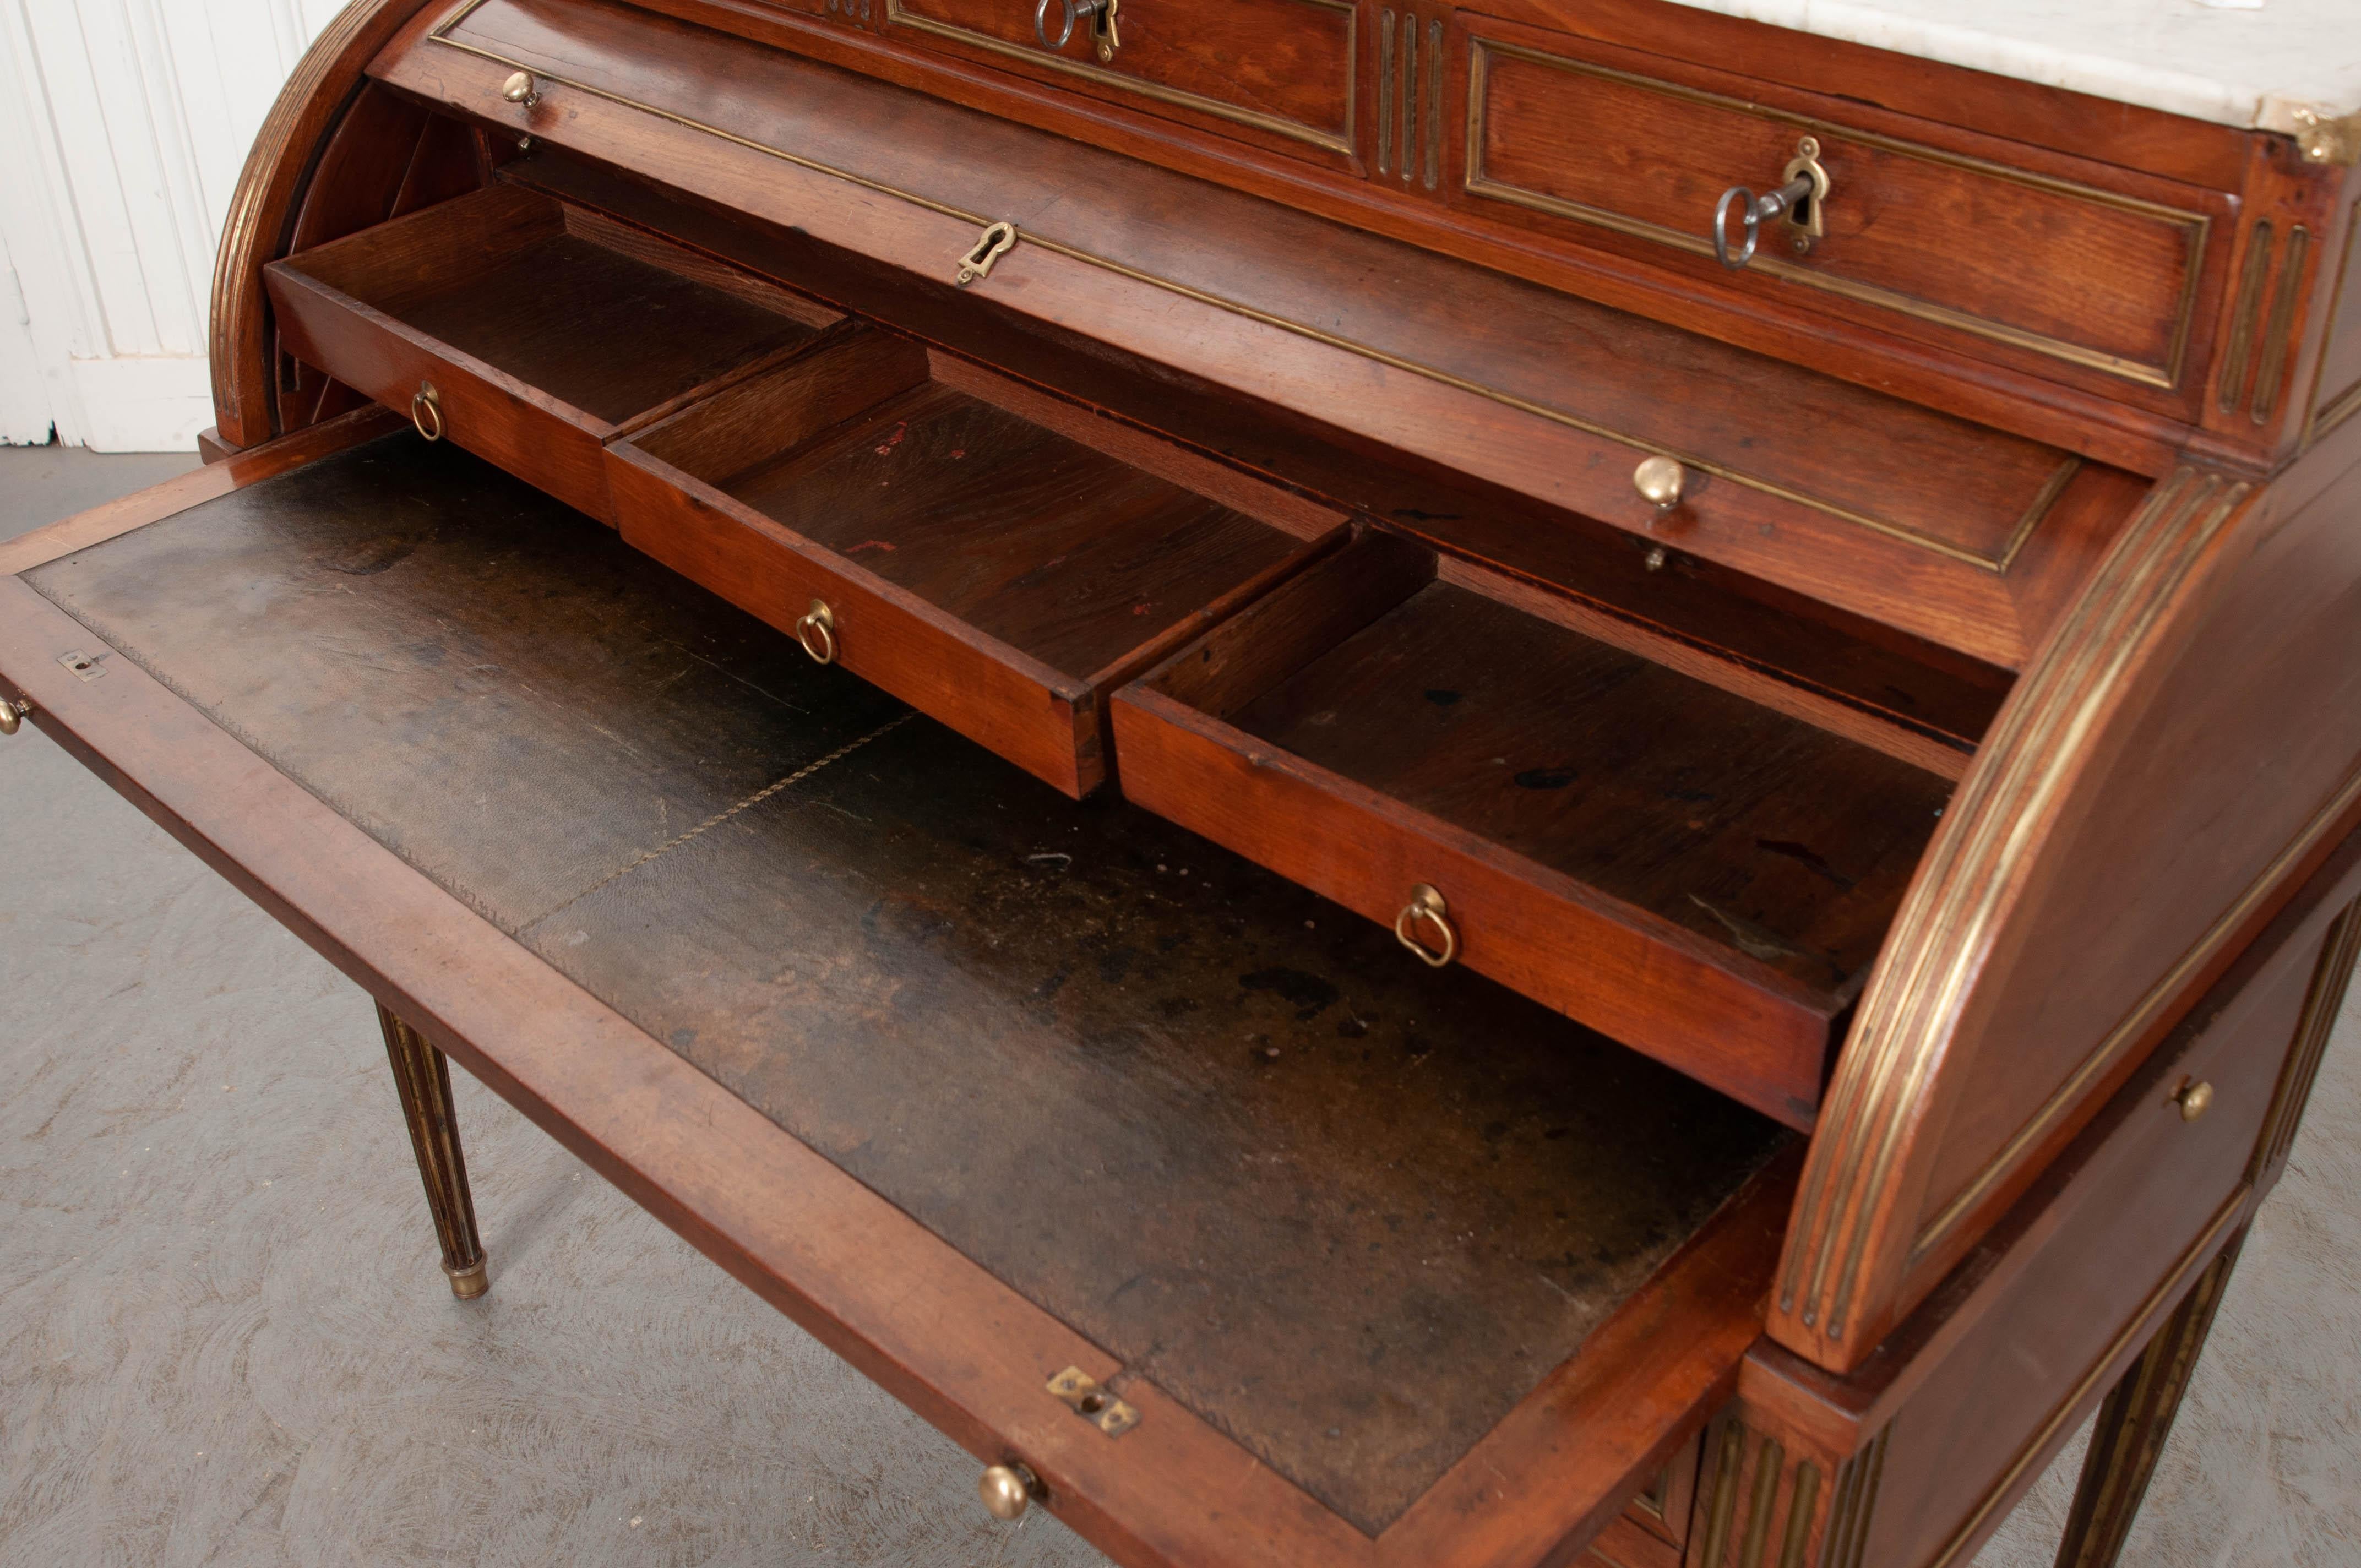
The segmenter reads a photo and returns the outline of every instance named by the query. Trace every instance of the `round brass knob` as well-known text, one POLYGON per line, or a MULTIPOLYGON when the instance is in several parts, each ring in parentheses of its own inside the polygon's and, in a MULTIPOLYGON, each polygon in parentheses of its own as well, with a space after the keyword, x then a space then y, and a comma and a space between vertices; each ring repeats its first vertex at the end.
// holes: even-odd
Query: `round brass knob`
POLYGON ((2173 1096, 2184 1122, 2194 1122, 2203 1115, 2213 1102, 2214 1091, 2209 1081, 2188 1080, 2173 1096))
POLYGON ((0 737, 16 734, 22 720, 31 713, 30 704, 20 701, 0 699, 0 737))
POLYGON ((982 1474, 978 1486, 979 1496, 987 1512, 999 1520, 1013 1521, 1024 1515, 1040 1484, 1028 1468, 1020 1464, 989 1465, 982 1474))
POLYGON ((533 74, 526 71, 518 71, 508 78, 502 86, 502 96, 508 102, 527 109, 533 107, 540 100, 539 84, 533 74))
POLYGON ((1676 459, 1664 455, 1654 455, 1644 460, 1634 469, 1633 483, 1636 491, 1660 512, 1669 511, 1681 502, 1686 486, 1686 470, 1676 459))
POLYGON ((796 623, 795 632, 805 651, 816 663, 825 665, 836 662, 838 649, 832 611, 824 600, 816 598, 811 601, 807 613, 796 623))

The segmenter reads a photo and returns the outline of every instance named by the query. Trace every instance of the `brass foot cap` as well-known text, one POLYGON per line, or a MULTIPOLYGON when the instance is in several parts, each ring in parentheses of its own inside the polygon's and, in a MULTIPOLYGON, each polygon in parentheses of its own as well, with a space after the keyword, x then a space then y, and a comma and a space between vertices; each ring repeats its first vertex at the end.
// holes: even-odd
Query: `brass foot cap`
POLYGON ((462 1268, 445 1266, 455 1297, 460 1299, 473 1299, 485 1294, 489 1288, 488 1260, 480 1258, 472 1265, 462 1268))

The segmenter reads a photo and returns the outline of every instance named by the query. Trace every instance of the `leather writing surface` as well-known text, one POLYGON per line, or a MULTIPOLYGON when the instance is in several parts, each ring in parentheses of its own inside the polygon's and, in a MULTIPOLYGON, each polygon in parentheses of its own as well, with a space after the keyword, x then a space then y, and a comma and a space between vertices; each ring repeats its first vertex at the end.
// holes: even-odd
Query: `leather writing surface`
POLYGON ((1366 1530, 1396 1517, 1659 1267, 1784 1140, 1766 1121, 1475 975, 1425 970, 1378 929, 1121 802, 1078 806, 896 705, 631 552, 609 532, 461 453, 400 435, 214 501, 40 568, 33 585, 306 787, 725 1086, 1366 1530))

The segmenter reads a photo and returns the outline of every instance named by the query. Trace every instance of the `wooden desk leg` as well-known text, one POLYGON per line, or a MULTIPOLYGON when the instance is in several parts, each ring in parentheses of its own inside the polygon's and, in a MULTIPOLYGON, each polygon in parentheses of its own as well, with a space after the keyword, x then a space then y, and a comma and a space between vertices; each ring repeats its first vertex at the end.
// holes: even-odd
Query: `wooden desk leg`
POLYGON ((447 1059, 434 1046, 380 1004, 378 1013, 424 1189, 443 1253, 444 1266, 455 1296, 466 1300, 482 1296, 489 1288, 487 1261, 478 1235, 457 1128, 447 1059))
POLYGON ((2243 1228, 2210 1265, 2104 1400, 2099 1411, 2057 1563, 2058 1568, 2113 1568, 2125 1542, 2246 1235, 2243 1228))

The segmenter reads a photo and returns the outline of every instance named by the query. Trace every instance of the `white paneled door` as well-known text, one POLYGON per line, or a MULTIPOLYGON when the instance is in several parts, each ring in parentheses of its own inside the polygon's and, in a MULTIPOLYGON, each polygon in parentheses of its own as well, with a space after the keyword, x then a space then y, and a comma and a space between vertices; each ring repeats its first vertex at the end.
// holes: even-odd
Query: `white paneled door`
POLYGON ((0 443, 64 442, 108 451, 186 450, 212 419, 204 340, 212 261, 247 146, 305 46, 338 8, 341 0, 0 0, 0 443))

